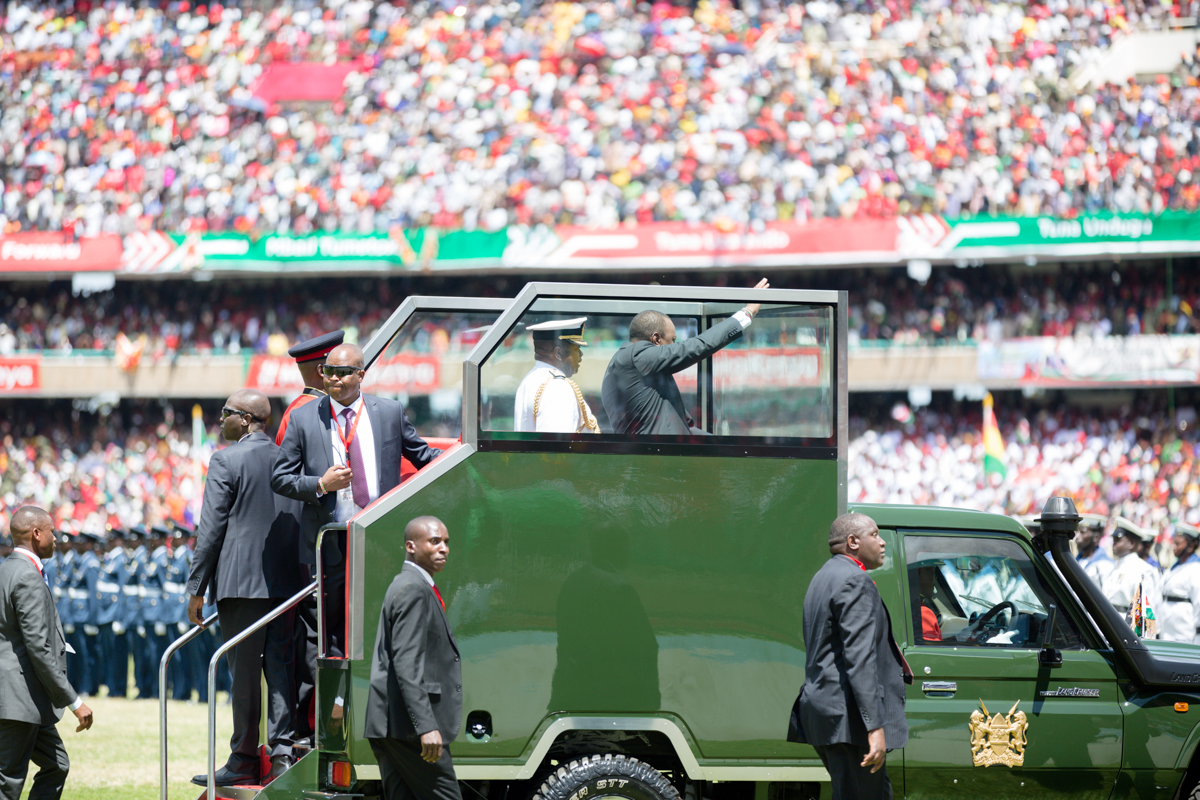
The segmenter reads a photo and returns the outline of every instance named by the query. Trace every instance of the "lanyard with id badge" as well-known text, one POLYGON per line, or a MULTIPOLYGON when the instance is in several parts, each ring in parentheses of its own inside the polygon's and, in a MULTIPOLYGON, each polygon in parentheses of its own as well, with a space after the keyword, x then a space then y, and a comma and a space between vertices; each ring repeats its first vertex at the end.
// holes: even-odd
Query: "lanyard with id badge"
MULTIPOLYGON (((358 426, 365 414, 365 404, 361 396, 357 404, 358 408, 348 436, 344 433, 342 424, 338 418, 341 415, 335 415, 333 421, 335 430, 343 446, 341 466, 351 469, 349 462, 349 451, 357 433, 358 426)), ((354 501, 352 483, 341 489, 337 493, 335 512, 335 519, 340 522, 347 521, 362 509, 354 501)), ((337 456, 335 452, 335 462, 337 456)))

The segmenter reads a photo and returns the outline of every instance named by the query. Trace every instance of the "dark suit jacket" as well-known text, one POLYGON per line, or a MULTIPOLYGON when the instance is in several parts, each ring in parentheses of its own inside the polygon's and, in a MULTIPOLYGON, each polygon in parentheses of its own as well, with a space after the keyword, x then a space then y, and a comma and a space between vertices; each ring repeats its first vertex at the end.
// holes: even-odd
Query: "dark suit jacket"
POLYGON ((368 738, 389 738, 412 741, 433 730, 438 730, 444 743, 453 742, 462 723, 462 685, 460 656, 446 615, 435 593, 415 567, 406 565, 394 579, 386 593, 376 636, 365 717, 364 735, 368 738))
POLYGON ((47 725, 55 724, 62 717, 62 709, 72 704, 77 697, 66 676, 66 645, 64 633, 51 592, 31 560, 22 553, 15 553, 0 563, 0 694, 0 719, 47 725))
POLYGON ((904 711, 905 682, 902 656, 891 632, 890 617, 876 587, 866 572, 844 555, 835 555, 820 569, 809 586, 804 601, 803 628, 806 651, 806 676, 798 703, 805 742, 819 746, 842 743, 868 747, 867 732, 883 726, 888 750, 904 747, 909 736, 904 711))
POLYGON ((200 522, 196 530, 196 544, 187 585, 187 593, 200 596, 212 587, 212 600, 235 598, 286 598, 298 591, 307 583, 299 568, 299 531, 295 517, 287 511, 289 501, 276 495, 271 486, 271 473, 279 449, 265 432, 255 432, 240 441, 213 454, 204 491, 200 522))
MULTIPOLYGON (((304 502, 301 525, 302 547, 305 553, 313 554, 318 529, 333 520, 336 507, 336 492, 330 492, 318 498, 318 481, 334 463, 331 428, 331 399, 326 396, 293 410, 288 427, 274 465, 271 486, 279 494, 304 502)), ((399 402, 363 394, 374 437, 380 497, 400 483, 400 460, 405 456, 419 470, 443 452, 430 446, 418 435, 399 402)))
POLYGON ((736 319, 732 317, 699 335, 670 345, 657 346, 645 341, 626 342, 610 360, 602 384, 602 401, 614 433, 689 435, 688 415, 673 375, 706 358, 739 338, 744 330, 736 319))

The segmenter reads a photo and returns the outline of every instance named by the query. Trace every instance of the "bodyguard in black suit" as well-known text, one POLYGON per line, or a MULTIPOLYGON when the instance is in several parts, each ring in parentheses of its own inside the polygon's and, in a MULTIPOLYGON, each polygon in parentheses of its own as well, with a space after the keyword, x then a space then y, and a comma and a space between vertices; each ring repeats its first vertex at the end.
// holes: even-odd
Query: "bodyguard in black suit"
POLYGON ((909 736, 904 711, 905 683, 911 683, 912 675, 892 635, 889 614, 867 572, 883 565, 885 545, 874 522, 864 514, 842 514, 832 524, 829 541, 832 558, 815 574, 804 599, 803 631, 806 650, 806 675, 787 739, 812 744, 830 774, 834 800, 892 798, 892 792, 885 766, 886 751, 903 747, 909 736))
MULTIPOLYGON (((222 437, 236 443, 212 455, 187 587, 189 619, 199 625, 202 619, 205 592, 210 590, 216 602, 223 636, 227 642, 300 590, 307 583, 300 569, 298 532, 295 519, 271 488, 270 477, 278 448, 263 429, 270 414, 269 400, 260 391, 244 390, 230 396, 222 413, 222 437)), ((230 654, 232 678, 231 699, 234 721, 230 758, 217 775, 217 785, 257 784, 261 778, 258 753, 261 700, 261 675, 265 674, 269 700, 267 732, 273 775, 281 774, 293 761, 293 611, 279 617, 235 647, 230 654)), ((197 775, 192 781, 206 786, 207 775, 197 775)))
POLYGON ((405 529, 406 562, 386 592, 373 653, 364 730, 379 763, 385 800, 462 800, 448 746, 455 739, 462 722, 462 683, 460 658, 441 595, 432 577, 444 568, 448 549, 448 533, 444 524, 435 517, 417 517, 405 529))
POLYGON ((9 521, 14 549, 0 567, 0 764, 0 796, 6 800, 20 799, 31 760, 38 767, 29 796, 30 800, 56 800, 61 796, 70 765, 66 751, 56 726, 64 707, 70 707, 79 722, 77 732, 91 728, 94 716, 69 683, 66 672, 67 643, 50 588, 46 582, 42 560, 54 554, 55 532, 51 518, 43 509, 27 506, 17 509, 9 521))
POLYGON ((305 502, 301 533, 305 548, 313 549, 318 530, 327 522, 344 521, 400 483, 400 457, 404 456, 419 470, 442 453, 421 439, 398 402, 360 393, 360 387, 365 371, 362 351, 356 345, 344 344, 330 352, 322 369, 327 395, 294 410, 275 463, 270 486, 281 495, 305 502))
MULTIPOLYGON (((694 425, 684 406, 674 375, 713 354, 739 338, 760 309, 760 304, 750 304, 729 319, 696 336, 676 343, 676 328, 668 316, 656 311, 643 311, 630 324, 629 339, 610 360, 602 384, 602 401, 614 433, 687 436, 694 425)), ((759 289, 770 288, 764 278, 754 288, 759 289)))

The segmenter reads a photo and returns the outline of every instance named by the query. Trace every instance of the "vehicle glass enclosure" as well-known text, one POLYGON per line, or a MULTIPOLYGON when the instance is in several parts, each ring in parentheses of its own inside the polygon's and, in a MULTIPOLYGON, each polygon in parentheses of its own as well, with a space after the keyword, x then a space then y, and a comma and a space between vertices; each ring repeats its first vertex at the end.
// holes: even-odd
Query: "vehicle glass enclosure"
POLYGON ((1066 612, 1068 607, 1037 569, 1030 554, 1015 541, 998 538, 906 535, 904 540, 914 644, 925 646, 1036 649, 1042 644, 1050 603, 1057 607, 1051 645, 1059 650, 1083 650, 1085 640, 1066 612))
POLYGON ((373 338, 364 351, 368 368, 363 385, 364 392, 400 400, 408 416, 422 437, 457 438, 462 432, 462 362, 511 301, 500 299, 434 297, 409 297, 373 338))
POLYGON ((761 310, 741 335, 711 355, 671 367, 690 435, 670 436, 617 430, 616 413, 605 405, 604 382, 610 364, 629 340, 630 324, 639 312, 659 310, 671 319, 680 344, 723 325, 747 303, 753 293, 727 289, 670 289, 666 287, 593 287, 564 284, 533 284, 520 295, 470 360, 479 364, 477 435, 482 446, 513 447, 509 444, 581 440, 591 445, 660 442, 698 446, 743 445, 758 447, 822 448, 827 457, 836 457, 839 416, 837 321, 838 293, 765 290, 761 310), (587 317, 578 371, 569 376, 579 389, 579 397, 598 422, 599 432, 537 432, 516 429, 518 390, 526 376, 541 383, 532 373, 536 362, 530 325, 587 317), (660 290, 638 298, 638 290, 660 290))

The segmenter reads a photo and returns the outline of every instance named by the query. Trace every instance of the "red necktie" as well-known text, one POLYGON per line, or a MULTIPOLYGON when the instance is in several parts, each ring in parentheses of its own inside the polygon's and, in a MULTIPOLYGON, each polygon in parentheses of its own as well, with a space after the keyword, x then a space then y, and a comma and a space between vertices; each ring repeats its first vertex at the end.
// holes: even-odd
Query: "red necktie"
POLYGON ((431 584, 431 588, 441 604, 444 611, 445 611, 445 602, 435 584, 431 584))

